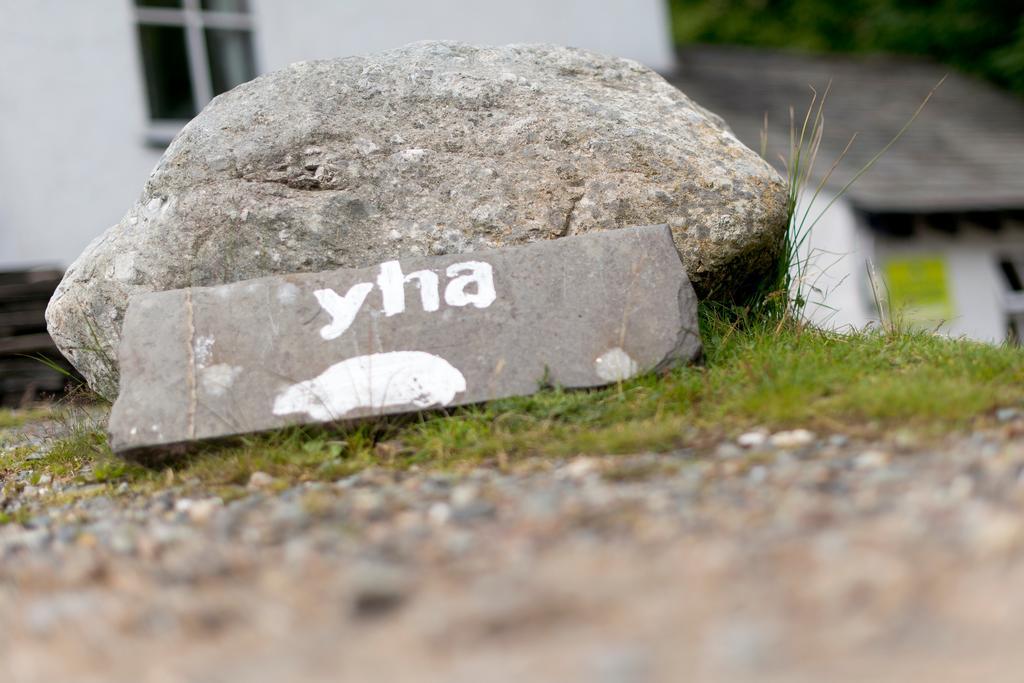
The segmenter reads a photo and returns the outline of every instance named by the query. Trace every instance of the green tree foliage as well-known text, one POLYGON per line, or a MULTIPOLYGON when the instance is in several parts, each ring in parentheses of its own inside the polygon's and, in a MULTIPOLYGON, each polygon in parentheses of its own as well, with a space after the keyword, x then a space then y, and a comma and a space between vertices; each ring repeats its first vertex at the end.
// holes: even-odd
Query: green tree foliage
POLYGON ((675 39, 681 44, 697 42, 742 44, 823 52, 891 52, 926 56, 987 78, 1024 95, 1024 0, 671 0, 675 39))

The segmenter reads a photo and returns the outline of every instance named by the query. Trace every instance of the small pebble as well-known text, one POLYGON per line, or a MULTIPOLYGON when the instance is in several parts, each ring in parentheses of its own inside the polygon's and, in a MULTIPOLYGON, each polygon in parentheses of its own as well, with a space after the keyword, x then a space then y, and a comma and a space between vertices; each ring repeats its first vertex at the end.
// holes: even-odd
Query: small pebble
POLYGON ((470 484, 461 484, 453 489, 450 497, 450 501, 453 507, 462 507, 467 505, 474 501, 478 496, 479 490, 477 486, 470 484))
POLYGON ((737 443, 744 448, 758 448, 762 446, 766 443, 768 436, 766 432, 758 430, 741 434, 737 439, 737 443))
POLYGON ((411 589, 411 579, 407 571, 395 565, 383 563, 369 563, 358 565, 352 574, 353 594, 352 609, 354 616, 365 618, 379 616, 393 611, 406 600, 411 589))
POLYGON ((276 480, 274 477, 265 472, 260 471, 256 471, 251 474, 247 486, 248 490, 263 490, 271 487, 275 484, 276 480))
POLYGON ((804 447, 813 443, 815 439, 815 434, 809 430, 803 429, 797 429, 795 430, 783 431, 773 434, 770 439, 771 445, 777 448, 784 449, 788 449, 804 447))
POLYGON ((439 526, 446 524, 451 518, 451 508, 448 504, 441 502, 434 502, 428 510, 427 516, 430 522, 439 526))
POLYGON ((726 442, 721 444, 716 448, 715 457, 721 459, 730 459, 740 457, 744 455, 744 451, 739 447, 732 443, 726 442))
POLYGON ((376 513, 382 510, 386 503, 386 498, 379 491, 370 489, 362 489, 356 491, 351 497, 351 501, 353 509, 365 514, 371 514, 376 513))
MULTIPOLYGON (((920 439, 915 433, 908 430, 898 430, 893 437, 893 441, 896 447, 903 450, 912 450, 916 448, 920 445, 920 439)), ((981 438, 981 434, 976 434, 971 436, 981 438)))
POLYGON ((114 529, 110 535, 108 542, 113 551, 120 554, 130 554, 135 551, 137 544, 137 534, 135 530, 132 526, 125 524, 114 529))
POLYGON ((884 451, 871 449, 860 453, 854 460, 854 464, 857 469, 872 469, 882 467, 889 463, 891 455, 884 451))
POLYGON ((198 524, 205 524, 211 519, 215 512, 223 506, 223 501, 219 498, 212 498, 195 501, 187 508, 187 514, 191 522, 198 524))
POLYGON ((841 434, 834 434, 829 437, 828 442, 829 445, 838 448, 842 448, 848 445, 850 441, 849 437, 845 435, 841 434))
POLYGON ((496 513, 496 508, 494 504, 484 500, 477 499, 463 505, 458 506, 453 509, 451 517, 452 521, 460 523, 471 522, 480 519, 493 517, 496 513))
POLYGON ((1009 422, 1021 416, 1021 411, 1015 408, 1002 408, 997 410, 996 415, 996 419, 1000 422, 1009 422))
POLYGON ((578 457, 573 460, 562 468, 561 471, 566 476, 572 479, 581 479, 598 470, 598 463, 595 458, 585 457, 578 457))

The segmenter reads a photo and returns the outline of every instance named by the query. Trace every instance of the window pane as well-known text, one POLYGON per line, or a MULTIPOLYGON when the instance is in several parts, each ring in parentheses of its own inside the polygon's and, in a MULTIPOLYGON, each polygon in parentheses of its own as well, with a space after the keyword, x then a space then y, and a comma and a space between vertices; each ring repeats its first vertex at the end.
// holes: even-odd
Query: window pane
POLYGON ((174 8, 182 8, 182 0, 136 0, 136 5, 143 7, 174 8))
POLYGON ((247 31, 219 29, 207 29, 205 33, 209 56, 210 74, 214 95, 219 94, 255 77, 255 64, 251 41, 251 33, 247 31))
POLYGON ((151 119, 189 119, 197 113, 189 71, 184 28, 173 26, 139 25, 139 32, 151 119))
POLYGON ((231 12, 244 13, 248 11, 247 0, 201 0, 201 7, 203 10, 214 11, 231 12))
POLYGON ((1017 266, 1014 262, 1007 260, 1002 260, 999 264, 1005 278, 1006 283, 1011 291, 1017 292, 1024 291, 1024 284, 1018 271, 1017 266))

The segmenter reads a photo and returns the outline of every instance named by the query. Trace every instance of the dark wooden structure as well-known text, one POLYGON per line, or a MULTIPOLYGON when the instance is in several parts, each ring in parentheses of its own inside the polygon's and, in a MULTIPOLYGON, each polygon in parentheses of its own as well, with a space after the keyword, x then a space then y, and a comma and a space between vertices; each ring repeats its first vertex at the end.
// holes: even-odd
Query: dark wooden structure
POLYGON ((48 302, 63 275, 59 270, 0 271, 0 406, 19 407, 45 397, 62 394, 74 379, 56 368, 72 373, 72 368, 57 350, 46 329, 44 314, 48 302))

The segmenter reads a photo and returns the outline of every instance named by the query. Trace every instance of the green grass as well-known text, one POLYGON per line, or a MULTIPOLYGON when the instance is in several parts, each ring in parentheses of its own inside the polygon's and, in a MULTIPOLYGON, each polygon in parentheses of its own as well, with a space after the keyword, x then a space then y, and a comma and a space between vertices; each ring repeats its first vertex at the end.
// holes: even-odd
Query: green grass
POLYGON ((50 407, 37 407, 29 409, 23 410, 4 409, 0 409, 0 430, 17 428, 29 423, 39 421, 44 419, 50 415, 51 411, 50 407))
POLYGON ((60 442, 41 460, 29 460, 29 449, 17 449, 0 458, 0 479, 8 483, 19 470, 31 468, 35 482, 44 472, 59 481, 81 480, 114 486, 126 480, 134 490, 179 485, 231 497, 239 495, 254 470, 277 476, 282 486, 301 480, 333 480, 369 466, 455 469, 489 461, 507 465, 528 458, 558 458, 586 454, 624 454, 705 446, 755 426, 777 429, 799 426, 821 431, 883 436, 891 429, 912 430, 926 438, 970 427, 999 407, 1024 405, 1024 351, 902 330, 879 330, 848 335, 825 333, 784 318, 782 322, 731 323, 705 311, 703 329, 707 362, 658 376, 649 375, 597 391, 544 390, 534 395, 442 412, 367 421, 342 429, 297 428, 205 448, 167 468, 156 470, 128 464, 111 454, 99 426, 79 428, 60 442))

